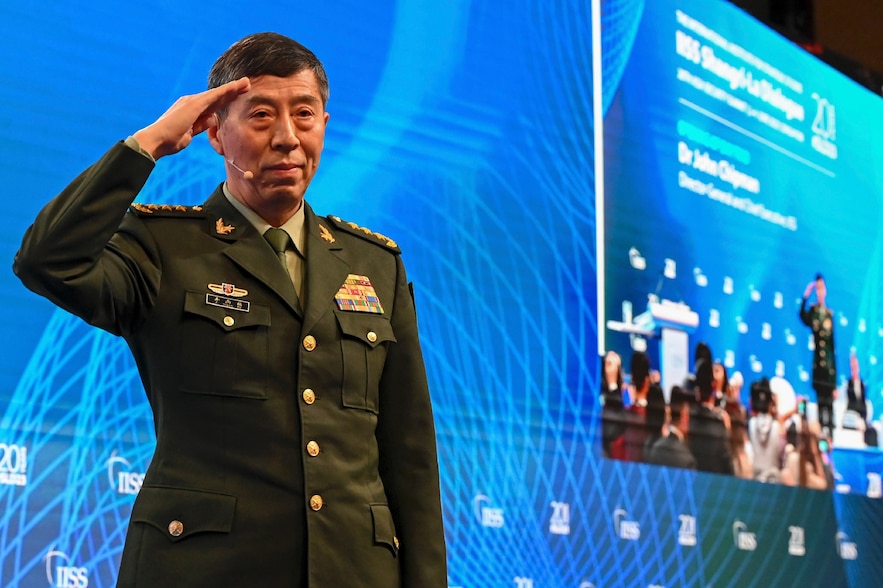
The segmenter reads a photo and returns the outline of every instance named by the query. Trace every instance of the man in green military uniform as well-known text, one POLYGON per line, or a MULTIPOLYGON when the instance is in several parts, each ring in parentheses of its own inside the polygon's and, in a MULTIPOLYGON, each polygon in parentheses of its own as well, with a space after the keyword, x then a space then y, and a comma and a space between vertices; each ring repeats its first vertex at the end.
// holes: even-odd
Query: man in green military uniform
POLYGON ((319 165, 327 120, 328 82, 322 65, 309 49, 282 35, 262 32, 235 43, 212 66, 208 91, 178 99, 158 120, 116 145, 42 210, 25 236, 13 268, 26 286, 94 325, 125 338, 133 353, 154 415, 157 445, 132 513, 119 572, 119 586, 342 588, 444 588, 447 580, 434 427, 412 296, 397 245, 390 238, 333 217, 317 217, 303 197, 319 165), (227 164, 227 178, 201 206, 131 204, 159 159, 185 149, 195 135, 204 132, 227 164))
POLYGON ((834 339, 834 312, 826 306, 826 286, 823 276, 819 273, 814 281, 808 284, 803 297, 800 312, 800 317, 803 323, 812 329, 814 342, 812 386, 816 393, 819 413, 819 422, 828 435, 833 427, 833 399, 836 386, 836 361, 834 339), (807 308, 808 299, 815 289, 817 302, 807 308))

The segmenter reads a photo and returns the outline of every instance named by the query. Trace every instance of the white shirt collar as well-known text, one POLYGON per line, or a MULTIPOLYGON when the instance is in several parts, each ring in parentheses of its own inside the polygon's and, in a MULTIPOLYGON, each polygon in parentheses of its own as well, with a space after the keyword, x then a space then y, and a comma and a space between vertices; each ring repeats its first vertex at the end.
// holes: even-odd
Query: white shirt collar
MULTIPOLYGON (((305 217, 303 201, 297 212, 280 227, 288 233, 301 256, 305 257, 305 230, 304 232, 305 217)), ((272 226, 263 219, 263 218, 236 198, 230 191, 226 182, 221 186, 224 195, 234 208, 244 216, 255 228, 262 236, 272 226)))

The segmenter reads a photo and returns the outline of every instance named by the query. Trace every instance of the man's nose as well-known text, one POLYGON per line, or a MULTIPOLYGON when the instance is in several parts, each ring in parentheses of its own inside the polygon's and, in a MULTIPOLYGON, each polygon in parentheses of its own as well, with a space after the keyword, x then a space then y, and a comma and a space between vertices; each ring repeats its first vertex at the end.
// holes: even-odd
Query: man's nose
POLYGON ((296 149, 299 145, 299 140, 297 136, 297 130, 294 122, 289 118, 280 118, 275 126, 272 141, 272 147, 277 150, 288 151, 296 149))

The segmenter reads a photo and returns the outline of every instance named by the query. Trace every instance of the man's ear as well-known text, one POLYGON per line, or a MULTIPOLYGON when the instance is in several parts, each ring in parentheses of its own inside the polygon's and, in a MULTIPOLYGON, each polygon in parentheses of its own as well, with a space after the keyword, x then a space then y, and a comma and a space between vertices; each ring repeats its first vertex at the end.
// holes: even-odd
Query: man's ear
POLYGON ((209 125, 206 130, 207 137, 211 145, 218 154, 224 156, 224 150, 221 135, 221 123, 219 115, 216 113, 210 118, 209 125))

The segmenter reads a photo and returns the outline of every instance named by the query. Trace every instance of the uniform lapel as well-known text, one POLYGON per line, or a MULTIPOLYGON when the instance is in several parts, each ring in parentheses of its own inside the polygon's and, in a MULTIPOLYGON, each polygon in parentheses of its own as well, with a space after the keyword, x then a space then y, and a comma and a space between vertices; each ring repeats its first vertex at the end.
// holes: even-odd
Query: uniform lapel
POLYGON ((263 237, 230 203, 219 187, 205 203, 207 226, 207 232, 215 238, 228 242, 229 246, 222 252, 245 271, 253 276, 277 294, 296 314, 300 315, 296 292, 290 278, 281 267, 275 253, 263 237))
POLYGON ((334 302, 334 298, 340 287, 345 282, 350 270, 350 264, 341 257, 343 247, 330 231, 328 223, 315 215, 310 207, 305 202, 305 229, 307 234, 306 257, 306 308, 303 329, 304 334, 309 331, 334 302))

